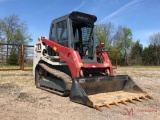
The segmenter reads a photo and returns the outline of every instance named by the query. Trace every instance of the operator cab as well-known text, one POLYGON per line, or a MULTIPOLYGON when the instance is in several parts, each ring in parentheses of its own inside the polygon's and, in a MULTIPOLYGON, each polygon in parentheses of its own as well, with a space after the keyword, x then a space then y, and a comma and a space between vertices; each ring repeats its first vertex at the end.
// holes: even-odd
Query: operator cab
MULTIPOLYGON (((97 19, 97 17, 93 15, 86 14, 86 13, 77 12, 73 12, 69 14, 56 19, 52 21, 50 31, 49 39, 62 45, 73 49, 79 52, 80 55, 82 59, 88 59, 92 60, 96 57, 95 52, 94 32, 94 30, 93 32, 94 24, 94 23, 97 19)), ((54 55, 56 54, 50 47, 48 51, 49 55, 54 55)))

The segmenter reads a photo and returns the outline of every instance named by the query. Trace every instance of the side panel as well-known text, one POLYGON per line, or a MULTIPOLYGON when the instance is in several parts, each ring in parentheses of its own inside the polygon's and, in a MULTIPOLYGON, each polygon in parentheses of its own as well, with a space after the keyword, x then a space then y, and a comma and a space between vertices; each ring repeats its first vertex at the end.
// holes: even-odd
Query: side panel
POLYGON ((45 87, 58 90, 60 91, 64 91, 65 89, 64 90, 65 86, 63 81, 58 79, 59 78, 53 78, 49 77, 47 78, 41 78, 40 83, 41 86, 44 87, 45 87))
POLYGON ((41 41, 39 41, 39 38, 34 46, 34 54, 33 58, 34 56, 33 61, 33 74, 35 77, 35 69, 41 58, 42 50, 42 46, 43 48, 41 41))

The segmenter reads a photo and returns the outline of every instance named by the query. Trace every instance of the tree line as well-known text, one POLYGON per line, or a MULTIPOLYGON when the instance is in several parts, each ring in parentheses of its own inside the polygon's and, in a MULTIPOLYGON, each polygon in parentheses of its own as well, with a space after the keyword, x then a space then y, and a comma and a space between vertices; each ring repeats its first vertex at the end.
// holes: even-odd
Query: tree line
MULTIPOLYGON (((95 33, 97 37, 96 36, 98 42, 103 42, 105 45, 105 49, 108 51, 117 51, 118 55, 118 65, 128 66, 129 65, 160 65, 160 32, 156 33, 153 34, 149 36, 149 44, 147 47, 143 47, 143 46, 140 42, 140 40, 133 40, 132 35, 133 37, 132 31, 130 28, 121 26, 115 27, 113 23, 109 22, 105 23, 97 24, 95 28, 95 33)), ((13 14, 0 19, 0 43, 4 42, 10 44, 27 44, 32 41, 31 35, 29 34, 28 27, 26 23, 20 19, 18 15, 13 14)), ((13 47, 9 52, 9 47, 7 44, 7 55, 6 59, 8 59, 8 54, 18 59, 16 48, 13 47)), ((111 53, 108 53, 111 59, 115 57, 115 52, 111 53)), ((0 46, 0 50, 1 48, 3 46, 0 46)), ((12 61, 14 60, 9 60, 12 61)))
MULTIPOLYGON (((149 36, 149 45, 145 47, 140 43, 140 40, 133 40, 132 35, 133 37, 132 30, 129 28, 121 26, 115 27, 114 28, 114 24, 110 22, 107 23, 97 24, 95 29, 96 35, 98 38, 98 42, 103 42, 105 45, 105 49, 108 51, 117 51, 118 55, 118 65, 124 66, 139 65, 144 65, 151 66, 155 65, 156 66, 160 65, 160 32, 154 33, 153 34, 149 36)), ((110 58, 114 58, 112 57, 115 56, 115 53, 109 54, 110 58)))

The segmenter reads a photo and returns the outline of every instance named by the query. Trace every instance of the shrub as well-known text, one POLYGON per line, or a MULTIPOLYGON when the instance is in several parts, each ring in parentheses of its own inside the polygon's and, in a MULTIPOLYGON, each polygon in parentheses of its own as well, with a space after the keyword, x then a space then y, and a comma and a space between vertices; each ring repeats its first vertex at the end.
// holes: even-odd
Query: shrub
POLYGON ((18 65, 19 58, 18 53, 15 48, 12 48, 10 54, 9 59, 8 57, 7 64, 10 65, 18 65))

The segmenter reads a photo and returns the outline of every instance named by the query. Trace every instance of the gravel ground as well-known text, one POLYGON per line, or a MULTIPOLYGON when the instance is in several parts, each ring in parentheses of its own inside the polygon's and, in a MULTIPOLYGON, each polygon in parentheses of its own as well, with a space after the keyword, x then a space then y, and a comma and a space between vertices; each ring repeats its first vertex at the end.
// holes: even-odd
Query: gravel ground
POLYGON ((132 77, 136 83, 140 86, 154 98, 154 100, 144 100, 141 102, 136 102, 136 104, 129 103, 128 106, 121 104, 120 108, 112 104, 112 110, 102 106, 103 111, 101 112, 83 105, 77 104, 70 101, 68 97, 62 97, 42 90, 35 88, 33 79, 32 71, 0 71, 0 120, 29 120, 27 119, 36 120, 79 120, 83 119, 88 120, 114 120, 129 119, 133 120, 136 119, 147 120, 145 119, 152 120, 160 120, 160 80, 160 68, 154 67, 132 68, 121 68, 121 67, 115 70, 115 74, 126 74, 132 77))

